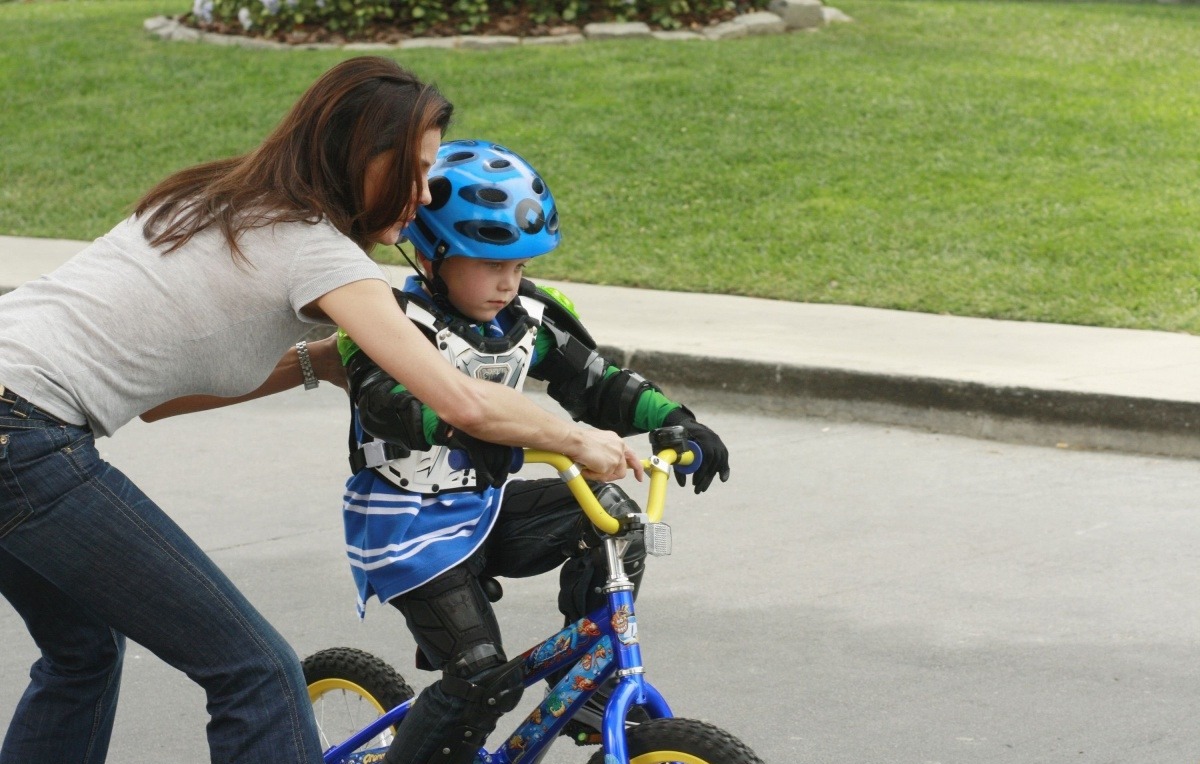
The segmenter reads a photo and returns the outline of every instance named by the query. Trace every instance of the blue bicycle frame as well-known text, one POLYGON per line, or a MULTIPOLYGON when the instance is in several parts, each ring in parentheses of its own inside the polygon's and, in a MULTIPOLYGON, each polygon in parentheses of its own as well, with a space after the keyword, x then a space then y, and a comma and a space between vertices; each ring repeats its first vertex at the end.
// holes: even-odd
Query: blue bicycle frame
MULTIPOLYGON (((620 763, 628 760, 624 730, 627 714, 633 705, 642 705, 652 719, 673 716, 663 697, 644 677, 631 584, 624 575, 620 540, 608 538, 605 543, 611 572, 606 586, 607 604, 508 662, 510 666, 519 666, 523 686, 529 687, 568 665, 571 669, 493 754, 481 748, 475 764, 519 764, 524 761, 536 761, 573 715, 614 671, 621 678, 608 703, 601 732, 605 750, 620 763)), ((410 700, 389 711, 340 744, 333 746, 323 754, 326 764, 371 764, 381 761, 386 748, 357 751, 360 746, 402 720, 414 701, 410 700)))
MULTIPOLYGON (((629 516, 625 526, 605 512, 583 480, 579 468, 562 455, 526 450, 527 460, 555 465, 594 524, 603 532, 609 574, 604 588, 607 604, 508 662, 505 668, 518 671, 526 688, 570 665, 570 670, 493 754, 481 748, 474 764, 507 764, 536 763, 573 715, 614 672, 620 678, 604 712, 601 733, 606 758, 621 764, 628 762, 625 726, 630 707, 641 705, 652 719, 674 716, 662 695, 645 680, 633 596, 634 586, 625 573, 623 558, 633 532, 644 532, 648 554, 669 554, 669 530, 659 522, 671 464, 699 466, 697 447, 682 453, 673 450, 683 444, 681 428, 670 428, 678 442, 644 462, 651 476, 647 513, 629 516), (665 531, 667 537, 659 539, 658 531, 665 531)), ((400 723, 413 703, 411 699, 386 713, 323 755, 325 764, 378 764, 386 749, 356 750, 389 727, 400 723)))

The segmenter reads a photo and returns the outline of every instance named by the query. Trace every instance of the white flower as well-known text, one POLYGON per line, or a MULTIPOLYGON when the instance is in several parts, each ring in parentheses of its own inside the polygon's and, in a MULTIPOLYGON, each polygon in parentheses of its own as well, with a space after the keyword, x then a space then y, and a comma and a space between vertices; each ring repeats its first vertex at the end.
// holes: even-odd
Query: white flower
POLYGON ((315 0, 315 3, 317 7, 323 9, 325 6, 325 0, 315 0))
POLYGON ((238 19, 245 30, 250 30, 253 25, 253 21, 249 8, 243 7, 238 11, 238 19))
POLYGON ((192 12, 195 17, 209 24, 212 20, 213 0, 194 0, 192 12))
POLYGON ((266 13, 273 15, 278 12, 280 5, 279 0, 260 0, 266 13))

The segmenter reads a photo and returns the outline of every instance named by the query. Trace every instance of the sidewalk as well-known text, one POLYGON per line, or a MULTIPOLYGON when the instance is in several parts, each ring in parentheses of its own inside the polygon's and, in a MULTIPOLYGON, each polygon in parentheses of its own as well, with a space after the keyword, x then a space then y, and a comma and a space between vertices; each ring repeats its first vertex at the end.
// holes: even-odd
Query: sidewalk
MULTIPOLYGON (((761 412, 809 415, 919 427, 948 433, 1065 447, 1096 448, 1200 458, 1200 337, 1181 334, 965 318, 845 306, 782 302, 749 298, 545 282, 563 290, 574 302, 603 351, 669 389, 684 388, 698 394, 720 394, 723 400, 761 412)), ((5 291, 52 269, 86 245, 82 242, 0 236, 0 291, 5 291)), ((393 284, 406 275, 405 269, 392 268, 393 284)))

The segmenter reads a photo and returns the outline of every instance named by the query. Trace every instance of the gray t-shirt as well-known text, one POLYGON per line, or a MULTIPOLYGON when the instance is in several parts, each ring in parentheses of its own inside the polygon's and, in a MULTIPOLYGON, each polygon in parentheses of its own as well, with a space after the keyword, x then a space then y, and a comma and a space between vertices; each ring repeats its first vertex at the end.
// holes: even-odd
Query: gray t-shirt
POLYGON ((138 221, 130 217, 59 268, 0 297, 0 383, 62 420, 91 427, 96 436, 107 436, 134 417, 166 401, 189 394, 234 396, 250 392, 264 382, 287 349, 306 334, 314 320, 299 313, 304 306, 339 286, 365 279, 387 279, 380 267, 330 223, 283 223, 247 231, 239 242, 251 265, 235 263, 220 233, 210 227, 180 249, 165 256, 150 246, 138 221))

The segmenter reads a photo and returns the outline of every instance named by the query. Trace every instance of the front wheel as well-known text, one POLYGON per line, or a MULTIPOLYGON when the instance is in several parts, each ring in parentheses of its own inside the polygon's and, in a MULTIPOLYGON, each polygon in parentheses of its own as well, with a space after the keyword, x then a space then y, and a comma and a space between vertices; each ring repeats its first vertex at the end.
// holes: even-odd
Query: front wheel
MULTIPOLYGON (((626 735, 630 764, 663 764, 667 762, 680 762, 684 764, 763 764, 760 758, 747 746, 731 734, 704 722, 688 719, 669 718, 651 720, 627 729, 626 735)), ((605 764, 605 751, 599 750, 591 758, 588 764, 605 764)))
MULTIPOLYGON (((364 651, 353 648, 339 647, 322 650, 304 659, 302 666, 323 749, 342 742, 387 711, 412 698, 414 694, 401 675, 383 660, 364 651)), ((395 733, 394 728, 389 728, 364 746, 368 748, 383 748, 389 745, 395 733)))

